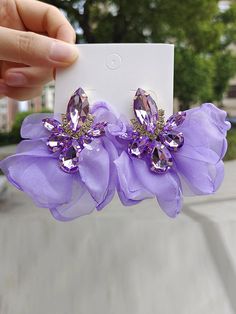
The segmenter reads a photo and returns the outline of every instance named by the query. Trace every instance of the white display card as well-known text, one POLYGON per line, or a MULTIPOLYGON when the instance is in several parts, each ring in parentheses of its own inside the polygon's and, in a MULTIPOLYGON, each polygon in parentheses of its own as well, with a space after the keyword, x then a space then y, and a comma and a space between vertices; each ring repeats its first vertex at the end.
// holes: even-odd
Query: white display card
POLYGON ((105 101, 114 108, 116 112, 123 114, 130 118, 134 116, 132 107, 133 103, 133 98, 137 89, 140 88, 147 90, 155 100, 159 108, 164 109, 166 118, 173 113, 173 78, 174 56, 174 46, 170 44, 78 44, 79 56, 78 60, 71 66, 65 69, 58 69, 56 77, 55 113, 65 113, 69 99, 77 88, 82 87, 88 96, 90 105, 99 101, 105 101))

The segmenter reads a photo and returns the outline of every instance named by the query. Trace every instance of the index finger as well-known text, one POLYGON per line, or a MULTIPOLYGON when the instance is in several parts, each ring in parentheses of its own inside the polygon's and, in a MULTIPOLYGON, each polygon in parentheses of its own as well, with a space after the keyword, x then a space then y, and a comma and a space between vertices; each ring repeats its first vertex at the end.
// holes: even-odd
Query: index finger
POLYGON ((53 6, 39 1, 33 0, 16 0, 17 9, 22 20, 26 28, 31 31, 39 33, 47 33, 49 37, 55 38, 69 43, 74 43, 76 38, 74 29, 70 24, 66 18, 60 11, 60 10, 53 6))

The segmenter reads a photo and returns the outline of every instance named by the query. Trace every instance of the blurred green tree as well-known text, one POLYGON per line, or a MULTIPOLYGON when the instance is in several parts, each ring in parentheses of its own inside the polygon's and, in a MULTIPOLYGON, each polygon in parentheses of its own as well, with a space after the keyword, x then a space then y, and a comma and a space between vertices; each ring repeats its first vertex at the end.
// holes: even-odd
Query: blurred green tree
POLYGON ((216 101, 221 102, 224 94, 227 89, 229 81, 236 73, 236 61, 235 57, 229 48, 236 40, 236 3, 232 0, 232 5, 224 10, 220 10, 218 0, 187 0, 183 1, 169 0, 75 0, 68 1, 63 0, 49 0, 45 2, 52 4, 65 11, 68 18, 77 30, 78 42, 98 43, 161 42, 174 43, 176 47, 175 76, 175 95, 179 100, 181 109, 187 109, 193 102, 216 101))

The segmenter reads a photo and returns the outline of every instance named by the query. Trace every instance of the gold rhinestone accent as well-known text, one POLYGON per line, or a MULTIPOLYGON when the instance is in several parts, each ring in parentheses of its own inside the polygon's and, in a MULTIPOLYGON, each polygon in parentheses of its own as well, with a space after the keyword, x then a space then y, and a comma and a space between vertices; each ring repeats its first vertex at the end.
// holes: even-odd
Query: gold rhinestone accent
POLYGON ((151 140, 155 140, 163 129, 165 124, 165 113, 163 109, 158 109, 158 119, 154 133, 147 131, 145 125, 141 125, 139 121, 135 118, 130 120, 133 126, 135 131, 136 131, 142 136, 148 136, 151 140))
POLYGON ((92 125, 94 121, 94 116, 90 114, 88 114, 85 121, 82 125, 79 130, 75 132, 70 128, 69 123, 67 119, 66 114, 63 114, 61 115, 62 119, 62 125, 65 132, 67 134, 72 137, 76 139, 79 139, 82 135, 86 135, 91 128, 92 125))

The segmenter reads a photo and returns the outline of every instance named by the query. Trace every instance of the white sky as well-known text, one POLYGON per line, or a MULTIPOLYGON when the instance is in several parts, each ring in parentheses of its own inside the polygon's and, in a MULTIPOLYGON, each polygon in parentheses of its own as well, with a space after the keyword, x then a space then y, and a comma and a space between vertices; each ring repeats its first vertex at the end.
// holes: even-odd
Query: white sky
POLYGON ((229 9, 230 5, 230 1, 225 1, 227 0, 223 1, 219 1, 219 7, 222 12, 227 11, 225 10, 229 9))

